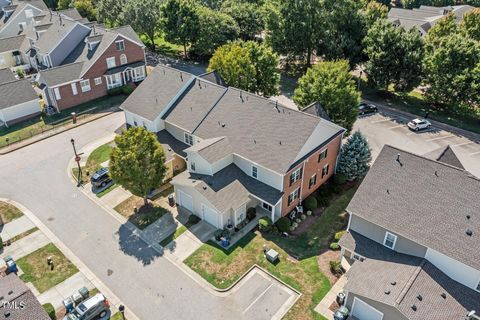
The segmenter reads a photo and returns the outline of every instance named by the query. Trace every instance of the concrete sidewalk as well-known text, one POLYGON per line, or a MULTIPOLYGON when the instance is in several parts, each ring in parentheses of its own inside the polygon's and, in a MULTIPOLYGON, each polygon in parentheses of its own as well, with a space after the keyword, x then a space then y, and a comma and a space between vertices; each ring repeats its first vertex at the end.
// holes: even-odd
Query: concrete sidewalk
POLYGON ((21 217, 13 220, 2 227, 0 233, 3 240, 4 241, 6 241, 33 228, 35 227, 35 226, 29 218, 25 216, 21 216, 21 217))
POLYGON ((183 261, 196 251, 201 246, 212 237, 216 229, 211 225, 203 221, 200 221, 169 244, 165 248, 165 253, 174 256, 174 260, 183 261))
POLYGON ((333 312, 329 308, 336 299, 338 293, 342 292, 345 285, 347 281, 346 275, 342 275, 344 276, 340 277, 331 289, 314 309, 318 313, 324 317, 328 319, 333 319, 333 312))
POLYGON ((1 254, 0 253, 0 258, 3 258, 9 255, 13 257, 13 259, 17 260, 41 248, 50 243, 49 239, 43 232, 39 230, 19 240, 14 242, 9 246, 5 246, 1 254))

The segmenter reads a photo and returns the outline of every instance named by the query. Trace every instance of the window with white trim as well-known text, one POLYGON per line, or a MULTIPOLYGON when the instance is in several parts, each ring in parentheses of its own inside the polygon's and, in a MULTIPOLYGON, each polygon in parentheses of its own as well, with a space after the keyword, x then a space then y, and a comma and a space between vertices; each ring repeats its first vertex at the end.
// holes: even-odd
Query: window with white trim
POLYGON ((113 88, 122 86, 122 79, 119 72, 118 74, 110 75, 109 75, 106 77, 107 81, 107 89, 111 89, 113 88))
POLYGON ((116 48, 119 51, 123 51, 125 50, 124 41, 125 40, 119 40, 115 42, 116 48))
POLYGON ((262 202, 262 207, 270 212, 272 212, 272 206, 265 202, 262 202))
POLYGON ((142 66, 134 69, 134 81, 139 81, 144 79, 145 77, 145 73, 144 66, 142 66))
POLYGON ((299 198, 300 188, 298 188, 294 190, 288 197, 288 205, 289 205, 294 201, 299 198))
POLYGON ((195 171, 196 170, 195 163, 196 162, 190 162, 190 167, 192 171, 195 171))
POLYGON ((80 81, 81 91, 83 92, 87 92, 91 90, 90 82, 89 79, 84 80, 80 81))
POLYGON ((294 183, 300 179, 301 179, 302 175, 302 167, 301 167, 297 169, 290 175, 290 186, 294 183))
POLYGON ((128 60, 127 62, 127 58, 126 54, 121 54, 120 57, 120 64, 123 65, 127 64, 128 60))
POLYGON ((255 178, 258 178, 258 168, 254 166, 252 166, 252 169, 251 176, 255 178))
POLYGON ((77 88, 76 83, 71 83, 71 87, 73 95, 77 95, 78 93, 78 92, 77 88))
POLYGON ((56 100, 60 100, 61 98, 60 92, 58 87, 57 87, 53 89, 56 100))
POLYGON ((185 132, 184 135, 184 142, 189 145, 193 145, 193 139, 192 135, 189 134, 185 132))
POLYGON ((327 175, 328 175, 329 168, 329 164, 328 164, 324 166, 322 170, 322 178, 327 175))
POLYGON ((316 180, 317 174, 314 174, 314 176, 313 174, 309 180, 309 189, 314 186, 316 185, 316 180))
POLYGON ((391 249, 394 249, 397 239, 397 236, 387 231, 385 235, 384 241, 383 245, 391 249))
POLYGON ((98 77, 94 79, 95 86, 96 85, 101 85, 102 83, 102 78, 100 77, 98 77))
POLYGON ((359 261, 364 261, 365 259, 365 258, 355 253, 352 254, 352 259, 359 261))
POLYGON ((318 159, 318 163, 319 162, 327 157, 328 151, 328 149, 324 149, 326 150, 322 150, 319 155, 318 159))
POLYGON ((116 67, 116 64, 115 57, 108 57, 110 58, 106 58, 107 68, 110 69, 116 67))

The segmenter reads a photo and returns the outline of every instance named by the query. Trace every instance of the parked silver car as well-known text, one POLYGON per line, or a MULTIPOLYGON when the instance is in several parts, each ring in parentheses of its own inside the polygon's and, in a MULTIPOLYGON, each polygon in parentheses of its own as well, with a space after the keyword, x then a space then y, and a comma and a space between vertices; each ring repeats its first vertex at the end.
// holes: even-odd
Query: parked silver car
POLYGON ((412 130, 417 131, 425 129, 429 129, 431 127, 431 123, 428 120, 424 119, 417 118, 415 119, 414 119, 409 122, 408 123, 408 127, 412 130))
POLYGON ((62 320, 90 320, 100 318, 104 318, 107 314, 109 310, 109 302, 100 292, 94 296, 88 299, 81 303, 70 313, 65 316, 62 320))

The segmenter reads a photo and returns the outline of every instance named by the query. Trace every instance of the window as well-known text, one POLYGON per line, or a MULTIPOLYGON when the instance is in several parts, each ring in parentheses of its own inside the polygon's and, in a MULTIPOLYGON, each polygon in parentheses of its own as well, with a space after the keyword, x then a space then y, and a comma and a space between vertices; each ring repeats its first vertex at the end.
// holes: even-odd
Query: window
POLYGON ((384 245, 389 248, 393 249, 395 245, 397 238, 397 236, 391 233, 387 232, 386 233, 384 240, 384 245))
POLYGON ((262 205, 262 207, 270 212, 272 212, 272 206, 267 203, 263 202, 262 205))
POLYGON ((324 166, 322 170, 322 178, 327 175, 328 175, 329 167, 328 163, 327 165, 324 166))
POLYGON ((288 205, 289 205, 294 201, 299 198, 300 187, 296 189, 288 196, 288 205))
POLYGON ((113 88, 122 86, 122 79, 119 73, 116 74, 107 76, 107 89, 111 89, 113 88))
POLYGON ((327 157, 328 151, 328 149, 324 149, 326 150, 321 151, 318 158, 318 162, 319 162, 327 157))
POLYGON ((315 173, 309 180, 309 189, 316 184, 316 179, 317 175, 315 173))
POLYGON ((87 80, 80 81, 81 91, 83 92, 87 92, 91 90, 89 79, 85 79, 87 80))
POLYGON ((56 100, 60 100, 61 98, 60 92, 58 87, 56 88, 54 88, 54 93, 56 100))
POLYGON ((252 174, 251 172, 252 177, 257 178, 258 176, 258 171, 257 167, 253 166, 252 167, 252 174))
POLYGON ((365 259, 364 257, 360 256, 359 255, 354 253, 352 256, 352 259, 359 261, 364 261, 365 259))
POLYGON ((125 54, 121 54, 120 57, 120 64, 123 65, 127 64, 127 56, 125 54))
POLYGON ((71 86, 73 95, 77 95, 78 93, 76 83, 71 83, 71 86))
POLYGON ((124 51, 125 49, 124 44, 124 40, 120 40, 115 42, 116 46, 116 49, 119 51, 124 51))
POLYGON ((195 168, 195 163, 193 162, 191 162, 190 165, 191 170, 193 171, 197 170, 195 168))
POLYGON ((102 83, 102 78, 100 77, 96 78, 94 80, 95 85, 101 85, 102 83))
POLYGON ((110 57, 106 59, 107 65, 107 67, 108 69, 116 67, 115 57, 110 57))
POLYGON ((145 74, 144 67, 142 66, 134 69, 134 81, 138 81, 143 79, 145 78, 145 74))
POLYGON ((192 135, 188 134, 189 133, 184 133, 184 142, 189 145, 193 145, 193 139, 192 135))
POLYGON ((302 175, 302 167, 300 167, 291 174, 290 179, 290 186, 294 183, 300 179, 301 179, 302 175))

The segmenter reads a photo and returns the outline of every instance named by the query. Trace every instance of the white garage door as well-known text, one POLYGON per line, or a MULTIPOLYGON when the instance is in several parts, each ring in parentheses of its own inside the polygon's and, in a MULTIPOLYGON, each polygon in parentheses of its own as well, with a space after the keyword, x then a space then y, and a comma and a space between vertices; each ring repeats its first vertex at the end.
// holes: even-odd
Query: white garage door
POLYGON ((180 205, 192 212, 193 212, 193 201, 191 196, 181 191, 179 191, 179 201, 180 205))
POLYGON ((383 313, 382 313, 363 301, 355 297, 354 300, 352 308, 352 316, 354 316, 360 320, 382 320, 383 318, 383 313))
POLYGON ((203 204, 202 203, 202 208, 203 220, 204 220, 212 225, 216 227, 218 227, 218 216, 217 212, 213 209, 203 204))

